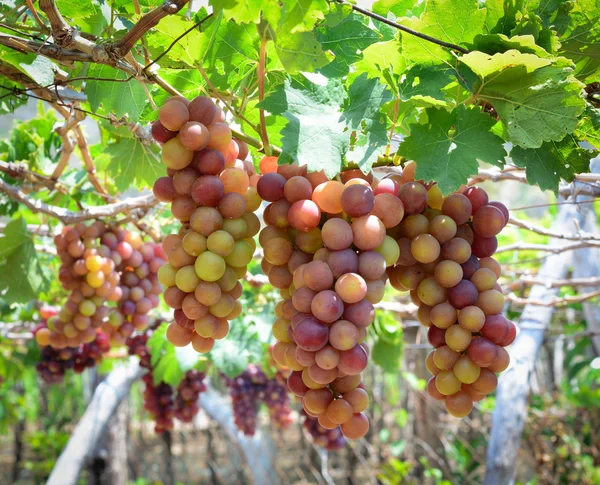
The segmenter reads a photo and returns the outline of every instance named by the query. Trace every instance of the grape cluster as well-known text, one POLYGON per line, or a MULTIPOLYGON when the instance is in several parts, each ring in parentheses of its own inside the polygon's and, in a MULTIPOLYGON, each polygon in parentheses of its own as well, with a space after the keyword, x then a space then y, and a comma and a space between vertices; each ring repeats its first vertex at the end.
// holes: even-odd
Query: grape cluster
POLYGON ((161 247, 152 243, 143 243, 138 233, 109 227, 99 220, 89 225, 80 222, 74 226, 66 226, 61 233, 55 237, 56 248, 62 263, 59 273, 59 279, 64 288, 71 292, 64 305, 56 315, 48 319, 47 326, 36 333, 36 340, 40 346, 51 346, 58 349, 77 348, 82 344, 94 342, 100 327, 113 346, 122 345, 135 329, 142 330, 148 325, 147 313, 159 304, 158 295, 162 290, 157 277, 158 268, 163 264, 165 258, 161 247), (118 303, 119 309, 108 307, 118 303))
MULTIPOLYGON (((496 373, 504 371, 510 365, 509 353, 503 348, 514 341, 517 327, 501 314, 505 302, 501 287, 497 281, 501 273, 500 264, 491 257, 497 248, 496 236, 507 224, 510 213, 502 203, 488 200, 488 194, 480 187, 472 186, 444 198, 436 185, 430 186, 428 191, 422 183, 412 181, 400 186, 400 192, 410 190, 410 197, 403 200, 407 215, 397 229, 396 235, 400 253, 397 264, 390 272, 390 282, 397 290, 410 291, 411 300, 418 306, 418 318, 421 324, 428 327, 428 340, 435 349, 427 356, 426 367, 435 376, 428 382, 427 391, 434 398, 444 402, 449 413, 457 417, 464 417, 472 410, 473 404, 495 390, 497 383, 496 373)), ((414 166, 407 170, 414 178, 414 166)))
POLYGON ((143 394, 144 400, 144 408, 153 418, 155 422, 155 430, 156 434, 160 434, 168 430, 172 430, 174 426, 174 417, 175 413, 174 398, 174 388, 166 383, 162 382, 157 385, 154 384, 152 372, 149 372, 142 377, 145 384, 145 389, 143 394))
POLYGON ((206 390, 206 385, 204 384, 205 374, 195 370, 189 370, 177 388, 177 395, 175 401, 175 417, 181 421, 187 423, 191 423, 193 419, 199 411, 198 400, 200 394, 206 390))
POLYGON ((265 228, 260 232, 259 240, 264 250, 263 270, 284 299, 276 305, 273 334, 278 341, 273 348, 272 354, 275 361, 293 371, 288 378, 288 386, 291 392, 302 398, 305 412, 312 417, 317 417, 321 426, 327 429, 340 428, 347 438, 358 439, 367 432, 369 424, 363 412, 368 406, 368 395, 361 385, 361 372, 366 368, 369 350, 365 342, 368 327, 374 319, 374 305, 383 298, 387 276, 386 268, 395 264, 399 255, 398 243, 385 232, 401 222, 403 215, 402 203, 386 180, 379 182, 357 170, 342 173, 341 181, 327 179, 322 172, 307 173, 304 167, 277 165, 264 157, 260 164, 263 175, 257 185, 259 196, 272 203, 265 210, 265 228))
POLYGON ((279 427, 286 428, 291 422, 291 410, 289 406, 289 398, 286 389, 277 376, 271 379, 268 378, 261 368, 255 365, 250 365, 243 373, 233 379, 226 378, 233 404, 234 421, 239 430, 249 437, 255 434, 260 404, 263 402, 267 405, 272 422, 279 427))
POLYGON ((261 203, 256 187, 258 179, 252 163, 244 161, 248 153, 248 145, 234 138, 222 111, 210 98, 199 96, 190 101, 182 97, 169 98, 159 111, 159 118, 152 126, 153 137, 162 144, 162 158, 167 168, 167 176, 157 179, 152 190, 159 201, 170 202, 173 216, 182 223, 179 233, 167 236, 162 244, 169 261, 159 269, 159 281, 166 287, 164 294, 165 301, 174 311, 175 322, 168 327, 167 338, 174 346, 185 346, 191 343, 195 350, 202 353, 210 351, 216 339, 221 339, 227 335, 230 321, 238 317, 242 309, 238 299, 242 293, 241 279, 246 273, 246 267, 252 258, 256 245, 253 237, 259 232, 260 222, 254 213, 261 203))
POLYGON ((320 425, 318 419, 303 412, 304 416, 303 427, 307 430, 315 444, 327 450, 334 450, 341 449, 347 444, 340 428, 336 427, 332 429, 327 429, 320 425))
POLYGON ((151 360, 151 356, 149 350, 147 346, 147 342, 149 337, 148 332, 133 335, 127 338, 126 343, 128 350, 128 354, 132 356, 135 355, 139 357, 140 361, 140 367, 150 370, 152 369, 151 360))
MULTIPOLYGON (((46 383, 51 384, 62 382, 66 370, 73 370, 77 373, 81 373, 87 368, 93 367, 100 363, 103 357, 110 349, 109 339, 103 332, 98 331, 93 342, 82 344, 75 348, 68 348, 58 349, 49 345, 41 347, 41 358, 36 367, 38 373, 46 383)), ((47 328, 45 323, 40 323, 33 332, 37 338, 37 333, 47 328)))

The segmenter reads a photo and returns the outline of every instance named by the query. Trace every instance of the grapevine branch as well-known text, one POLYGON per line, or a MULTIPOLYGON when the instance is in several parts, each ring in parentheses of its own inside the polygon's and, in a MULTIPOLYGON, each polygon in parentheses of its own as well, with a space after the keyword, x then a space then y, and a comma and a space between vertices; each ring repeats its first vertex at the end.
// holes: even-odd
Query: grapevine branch
POLYGON ((11 163, 0 161, 0 171, 16 179, 22 179, 32 184, 34 189, 42 187, 48 188, 50 190, 55 190, 63 194, 68 194, 68 188, 62 184, 46 176, 30 170, 22 163, 11 163))
POLYGON ((30 198, 21 189, 6 182, 0 179, 0 191, 20 203, 29 208, 33 213, 43 213, 59 220, 66 225, 89 220, 110 217, 136 209, 146 209, 158 204, 158 200, 151 194, 134 197, 129 198, 125 200, 102 206, 93 206, 80 211, 73 211, 63 208, 50 205, 39 200, 30 198))
POLYGON ((526 221, 521 220, 514 217, 509 217, 509 223, 516 227, 530 231, 542 235, 560 239, 583 241, 600 241, 600 236, 598 235, 582 232, 574 234, 564 233, 558 233, 544 228, 526 221))
POLYGON ((542 299, 534 298, 523 298, 519 297, 513 293, 506 295, 507 300, 518 305, 549 306, 557 307, 564 306, 575 303, 578 303, 589 300, 593 298, 600 297, 600 290, 593 291, 576 295, 569 295, 562 297, 546 298, 542 299))
POLYGON ((552 288, 569 286, 574 287, 591 287, 600 286, 600 277, 567 278, 565 279, 545 279, 532 275, 523 275, 516 281, 506 286, 506 288, 510 290, 521 288, 525 286, 538 285, 542 285, 548 288, 552 288))
POLYGON ((583 241, 570 244, 555 246, 551 246, 543 244, 534 244, 521 242, 499 247, 496 252, 497 253, 517 251, 539 251, 548 252, 552 254, 557 254, 568 251, 591 247, 600 247, 600 243, 593 241, 583 241))
POLYGON ((453 43, 446 42, 414 30, 392 21, 382 16, 353 4, 350 3, 345 0, 336 0, 338 4, 348 5, 355 11, 371 18, 379 21, 397 29, 437 45, 457 51, 463 54, 467 54, 471 51, 453 43))

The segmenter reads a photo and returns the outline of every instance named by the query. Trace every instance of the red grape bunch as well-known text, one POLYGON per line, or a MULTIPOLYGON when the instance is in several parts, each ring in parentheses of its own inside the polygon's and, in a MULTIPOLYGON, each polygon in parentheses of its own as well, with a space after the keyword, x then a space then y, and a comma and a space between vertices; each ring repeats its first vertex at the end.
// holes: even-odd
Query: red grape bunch
MULTIPOLYGON (((428 382, 427 391, 433 398, 443 401, 449 413, 457 417, 465 417, 472 409, 474 401, 479 401, 496 389, 497 375, 509 366, 509 353, 503 348, 512 343, 516 335, 516 326, 501 314, 505 302, 501 287, 497 281, 501 273, 500 265, 492 257, 497 247, 496 237, 507 224, 510 213, 502 203, 488 200, 488 194, 481 187, 473 186, 443 198, 437 186, 426 187, 422 182, 406 181, 399 189, 407 215, 396 230, 401 253, 397 263, 390 273, 390 282, 397 290, 410 291, 411 299, 418 307, 418 318, 421 324, 428 327, 428 340, 435 349, 427 356, 426 365, 434 377, 428 382)), ((402 177, 406 180, 414 178, 414 163, 410 163, 402 177)))
POLYGON ((121 256, 101 241, 108 239, 124 239, 126 235, 124 230, 108 228, 102 221, 97 221, 87 226, 83 223, 64 227, 61 234, 55 237, 56 248, 62 263, 59 273, 59 279, 64 288, 71 292, 66 302, 57 315, 48 320, 48 328, 40 330, 36 335, 38 343, 42 346, 50 345, 59 349, 68 347, 77 348, 80 344, 93 342, 96 337, 97 329, 101 327, 110 312, 107 303, 119 301, 122 295, 119 285, 120 277, 117 266, 121 263, 121 256))
POLYGON ((174 398, 174 388, 168 384, 162 382, 157 385, 154 384, 152 371, 143 376, 145 387, 143 395, 144 399, 144 408, 153 418, 155 422, 155 434, 161 434, 168 430, 172 430, 174 426, 174 417, 175 413, 174 398))
POLYGON ((340 426, 345 438, 357 439, 365 435, 369 428, 368 420, 363 413, 369 402, 368 394, 361 386, 361 372, 366 368, 369 352, 365 340, 368 328, 374 318, 374 305, 383 299, 387 277, 387 268, 395 264, 399 256, 399 245, 387 232, 399 224, 405 210, 394 182, 387 180, 379 181, 355 169, 341 174, 341 181, 328 179, 321 173, 309 173, 297 166, 271 166, 261 163, 262 176, 257 185, 259 196, 272 203, 265 210, 266 227, 261 231, 259 239, 264 251, 263 269, 274 286, 280 289, 283 299, 275 309, 277 319, 273 326, 273 334, 278 341, 273 348, 274 361, 293 370, 288 379, 289 390, 301 398, 305 412, 318 419, 321 426, 329 430, 340 426))
POLYGON ((172 215, 182 223, 179 233, 167 236, 162 243, 168 262, 160 268, 158 275, 160 281, 166 288, 164 295, 166 304, 175 310, 174 321, 168 328, 167 337, 174 346, 185 346, 191 343, 196 351, 204 353, 211 350, 215 341, 227 335, 230 321, 238 317, 242 309, 238 299, 243 292, 239 279, 243 278, 256 246, 253 237, 259 232, 260 222, 254 213, 261 203, 256 190, 257 177, 252 163, 244 161, 248 153, 248 147, 244 142, 234 139, 222 111, 210 98, 199 96, 190 101, 182 97, 169 98, 160 109, 158 119, 152 126, 153 137, 162 145, 162 158, 167 168, 167 176, 157 179, 152 190, 159 201, 171 203, 172 215))
MULTIPOLYGON (((73 370, 77 373, 81 373, 87 368, 93 367, 100 363, 104 356, 110 349, 108 337, 98 330, 95 340, 89 343, 81 344, 75 348, 66 348, 58 349, 49 345, 41 346, 41 359, 35 367, 38 373, 46 383, 50 384, 62 382, 64 375, 67 370, 73 370)), ((40 314, 42 321, 34 330, 34 336, 39 343, 38 333, 48 333, 47 324, 47 319, 58 314, 58 309, 45 306, 40 309, 40 314)))
POLYGON ((325 428, 319 424, 319 420, 316 418, 309 415, 303 410, 304 419, 303 426, 311 436, 313 443, 329 451, 341 449, 345 447, 346 442, 339 426, 334 428, 325 428))
POLYGON ((277 376, 271 379, 268 378, 261 368, 255 365, 249 365, 245 371, 233 379, 225 378, 230 391, 233 407, 234 421, 238 429, 247 436, 253 436, 256 430, 260 405, 264 402, 267 406, 272 421, 277 427, 286 428, 292 421, 288 395, 286 389, 277 376))
POLYGON ((206 391, 206 386, 204 382, 205 374, 193 369, 186 373, 186 375, 177 388, 177 395, 175 399, 175 417, 181 421, 187 423, 191 423, 193 419, 197 414, 199 410, 198 400, 200 393, 206 391))

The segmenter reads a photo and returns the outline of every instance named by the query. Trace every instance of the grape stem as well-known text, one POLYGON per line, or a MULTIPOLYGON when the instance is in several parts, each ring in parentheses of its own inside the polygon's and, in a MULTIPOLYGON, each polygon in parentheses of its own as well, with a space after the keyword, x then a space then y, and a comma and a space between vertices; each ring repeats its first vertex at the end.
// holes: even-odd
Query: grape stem
MULTIPOLYGON (((261 38, 259 62, 257 68, 259 98, 259 102, 262 102, 264 98, 264 87, 266 71, 266 48, 268 39, 264 34, 261 38)), ((259 111, 260 121, 260 132, 265 152, 265 155, 270 156, 271 152, 266 123, 264 110, 260 107, 259 111)))

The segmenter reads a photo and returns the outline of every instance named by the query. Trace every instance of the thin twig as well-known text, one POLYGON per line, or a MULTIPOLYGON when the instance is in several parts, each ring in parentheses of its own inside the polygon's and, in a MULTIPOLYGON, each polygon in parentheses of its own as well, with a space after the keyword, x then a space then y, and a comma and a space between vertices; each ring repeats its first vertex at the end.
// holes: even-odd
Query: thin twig
POLYGON ((572 278, 549 280, 537 277, 534 275, 522 275, 519 279, 505 286, 505 289, 512 290, 525 287, 525 286, 540 285, 550 288, 563 287, 567 286, 574 287, 589 287, 600 286, 600 277, 572 278))
POLYGON ((558 233, 545 228, 517 218, 515 217, 509 217, 509 224, 541 235, 559 239, 583 241, 600 241, 600 236, 598 235, 583 232, 574 234, 564 233, 558 233))
POLYGON ((567 251, 590 247, 600 247, 600 242, 592 241, 583 241, 559 246, 551 246, 543 244, 535 244, 522 242, 518 242, 508 245, 499 247, 496 252, 497 253, 516 251, 540 251, 555 254, 561 253, 567 251))
POLYGON ((576 295, 569 295, 562 297, 557 297, 545 300, 537 299, 522 298, 517 296, 513 293, 509 293, 506 297, 507 300, 518 305, 550 306, 555 306, 555 307, 568 305, 570 304, 583 302, 600 296, 600 290, 590 292, 576 295))
POLYGON ((39 25, 43 33, 48 31, 48 29, 46 26, 42 21, 39 16, 33 4, 33 0, 26 0, 27 5, 31 13, 35 20, 39 25))

